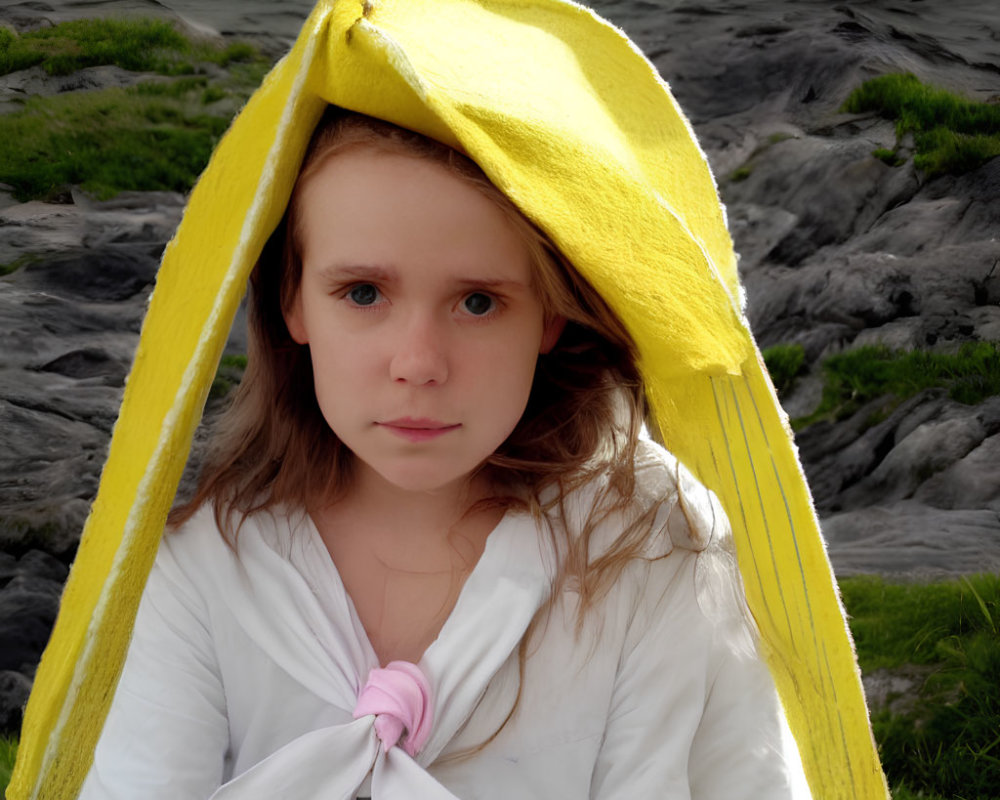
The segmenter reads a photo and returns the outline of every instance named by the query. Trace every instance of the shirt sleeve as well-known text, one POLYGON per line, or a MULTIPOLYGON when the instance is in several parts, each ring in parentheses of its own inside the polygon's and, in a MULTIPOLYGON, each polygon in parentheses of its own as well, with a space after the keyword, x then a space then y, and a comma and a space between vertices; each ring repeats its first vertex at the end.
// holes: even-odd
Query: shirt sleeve
POLYGON ((168 546, 161 547, 138 609, 133 636, 120 680, 79 800, 205 800, 222 784, 229 735, 225 700, 204 602, 171 555, 168 546))
POLYGON ((688 763, 692 800, 722 797, 733 798, 808 798, 793 791, 793 785, 802 786, 792 778, 797 764, 785 756, 782 711, 776 690, 767 667, 757 658, 741 657, 733 653, 717 655, 718 669, 709 687, 700 720, 692 742, 688 763))
POLYGON ((769 671, 759 658, 741 609, 706 615, 698 599, 705 563, 719 555, 678 550, 649 566, 649 579, 630 628, 619 667, 604 737, 592 780, 592 800, 641 797, 685 800, 809 798, 794 775, 799 760, 787 758, 781 707, 769 671))

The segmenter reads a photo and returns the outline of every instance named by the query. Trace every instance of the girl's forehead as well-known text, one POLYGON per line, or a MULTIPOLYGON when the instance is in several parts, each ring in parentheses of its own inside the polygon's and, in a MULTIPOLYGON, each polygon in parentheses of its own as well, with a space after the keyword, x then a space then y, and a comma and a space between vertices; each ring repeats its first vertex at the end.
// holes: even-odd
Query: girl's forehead
POLYGON ((426 147, 421 144, 428 141, 421 137, 412 140, 396 139, 370 133, 362 138, 353 137, 337 138, 318 144, 313 152, 307 154, 299 175, 299 184, 308 182, 312 176, 333 162, 341 160, 368 160, 401 159, 436 165, 450 173, 457 174, 461 172, 482 174, 475 162, 443 145, 432 143, 426 147))
POLYGON ((321 155, 303 171, 299 181, 304 188, 323 180, 356 180, 359 176, 364 184, 377 176, 379 180, 389 178, 396 183, 441 180, 463 183, 457 171, 440 160, 394 143, 363 142, 330 149, 327 153, 321 155))
POLYGON ((441 164, 416 156, 354 148, 326 159, 305 181, 299 200, 298 240, 305 266, 395 267, 437 262, 452 270, 483 264, 496 273, 496 280, 520 279, 531 271, 528 244, 503 210, 485 194, 441 164))
POLYGON ((483 193, 442 164, 411 154, 379 150, 368 147, 335 153, 318 164, 303 181, 300 198, 303 214, 329 216, 331 211, 348 217, 422 214, 431 218, 438 209, 446 209, 459 219, 470 216, 503 218, 503 214, 483 193))
POLYGON ((366 118, 355 125, 321 132, 310 146, 298 178, 292 202, 317 173, 331 170, 331 165, 343 161, 372 164, 384 161, 411 163, 414 173, 446 175, 471 187, 505 210, 509 216, 519 216, 518 208, 489 179, 477 163, 466 154, 447 145, 410 130, 389 126, 388 132, 382 122, 366 118))

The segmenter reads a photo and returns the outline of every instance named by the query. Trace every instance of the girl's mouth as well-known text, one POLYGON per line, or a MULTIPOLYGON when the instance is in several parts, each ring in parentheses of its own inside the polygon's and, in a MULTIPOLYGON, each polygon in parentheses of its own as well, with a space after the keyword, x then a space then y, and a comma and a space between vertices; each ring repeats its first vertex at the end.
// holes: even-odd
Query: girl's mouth
POLYGON ((461 424, 451 424, 431 419, 421 418, 400 418, 376 423, 377 425, 402 438, 415 442, 429 441, 461 427, 461 424))

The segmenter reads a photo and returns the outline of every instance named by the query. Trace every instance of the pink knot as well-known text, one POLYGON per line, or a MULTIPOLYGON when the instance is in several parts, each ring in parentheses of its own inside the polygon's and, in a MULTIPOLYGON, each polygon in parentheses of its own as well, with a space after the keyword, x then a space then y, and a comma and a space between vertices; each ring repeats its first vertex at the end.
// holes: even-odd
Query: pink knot
POLYGON ((430 733, 433 711, 431 706, 429 681, 417 666, 407 661, 392 661, 384 668, 375 668, 370 671, 367 682, 360 692, 353 715, 355 719, 369 715, 375 715, 375 732, 387 750, 396 745, 405 729, 408 733, 402 748, 411 756, 415 756, 424 745, 430 733))

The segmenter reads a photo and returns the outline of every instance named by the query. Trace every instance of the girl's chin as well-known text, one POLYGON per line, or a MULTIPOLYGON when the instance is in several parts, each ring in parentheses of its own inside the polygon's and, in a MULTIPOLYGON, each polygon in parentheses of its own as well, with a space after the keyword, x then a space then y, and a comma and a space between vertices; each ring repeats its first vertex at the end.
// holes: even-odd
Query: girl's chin
POLYGON ((361 481, 370 480, 370 486, 384 492, 398 492, 402 494, 446 494, 466 490, 475 480, 476 471, 458 474, 447 472, 437 473, 428 469, 384 470, 375 469, 369 465, 363 472, 367 474, 361 481))

